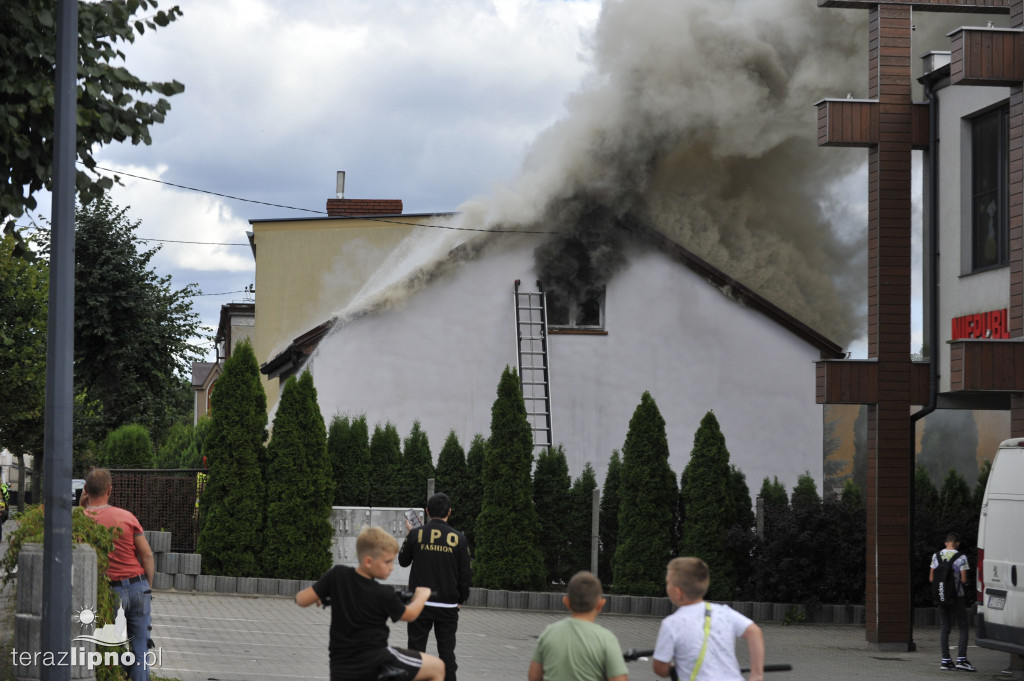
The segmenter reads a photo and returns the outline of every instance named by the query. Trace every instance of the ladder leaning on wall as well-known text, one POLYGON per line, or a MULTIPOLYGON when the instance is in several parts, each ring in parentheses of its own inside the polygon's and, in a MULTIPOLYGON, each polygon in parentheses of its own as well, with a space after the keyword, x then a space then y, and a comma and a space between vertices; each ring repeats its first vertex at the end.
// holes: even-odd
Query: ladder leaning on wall
POLYGON ((545 295, 541 282, 537 282, 538 292, 520 291, 520 280, 516 279, 514 287, 514 299, 516 318, 517 352, 517 364, 527 416, 532 430, 534 449, 544 449, 552 446, 550 383, 550 373, 547 338, 548 334, 545 295))

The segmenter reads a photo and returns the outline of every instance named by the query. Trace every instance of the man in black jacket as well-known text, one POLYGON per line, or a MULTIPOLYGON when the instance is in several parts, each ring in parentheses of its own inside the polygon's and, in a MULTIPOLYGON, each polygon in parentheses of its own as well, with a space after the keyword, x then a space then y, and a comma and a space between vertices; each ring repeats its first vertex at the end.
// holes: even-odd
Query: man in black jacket
POLYGON ((468 599, 471 580, 470 556, 465 536, 447 524, 452 511, 451 502, 447 494, 439 493, 430 497, 425 510, 429 520, 425 525, 415 528, 407 521, 408 534, 398 557, 399 564, 404 567, 412 565, 409 581, 409 590, 425 585, 435 592, 437 597, 428 600, 419 618, 408 623, 408 648, 425 652, 430 630, 434 628, 438 654, 445 664, 445 681, 456 681, 457 665, 454 652, 460 605, 468 599))

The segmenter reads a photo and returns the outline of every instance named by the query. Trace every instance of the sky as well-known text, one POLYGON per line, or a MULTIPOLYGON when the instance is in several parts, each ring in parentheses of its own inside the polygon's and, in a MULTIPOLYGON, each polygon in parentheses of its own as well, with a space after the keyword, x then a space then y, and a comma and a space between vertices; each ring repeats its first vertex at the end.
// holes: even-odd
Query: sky
MULTIPOLYGON (((600 45, 612 32, 599 30, 603 4, 622 12, 623 5, 644 0, 547 0, 227 0, 204 2, 181 1, 182 18, 125 46, 128 70, 147 80, 179 80, 185 93, 172 97, 167 121, 152 128, 152 146, 110 145, 94 151, 99 166, 170 184, 127 177, 111 191, 114 204, 129 207, 129 218, 140 221, 139 238, 162 240, 162 250, 152 262, 159 274, 170 274, 175 289, 195 281, 203 293, 193 305, 213 333, 222 303, 247 300, 246 288, 254 283, 254 262, 246 237, 250 219, 312 217, 325 210, 326 200, 335 196, 336 171, 347 171, 345 197, 403 199, 406 213, 453 212, 475 198, 492 196, 520 176, 527 156, 540 156, 561 122, 579 114, 581 94, 599 91, 610 67, 600 45)), ((860 161, 830 189, 850 230, 858 231, 866 218, 866 168, 860 161)), ((807 14, 809 26, 826 12, 796 0, 733 0, 738 7, 783 5, 807 14)), ((812 118, 815 99, 845 95, 826 80, 816 96, 807 95, 807 116, 812 118)), ((919 282, 915 282, 914 352, 920 347, 919 282)), ((867 13, 846 10, 854 24, 866 27, 867 13)), ((848 345, 854 356, 864 356, 864 341, 858 338, 848 345)), ((49 214, 49 195, 40 195, 39 217, 49 214)), ((866 44, 857 57, 866 64, 866 44)))

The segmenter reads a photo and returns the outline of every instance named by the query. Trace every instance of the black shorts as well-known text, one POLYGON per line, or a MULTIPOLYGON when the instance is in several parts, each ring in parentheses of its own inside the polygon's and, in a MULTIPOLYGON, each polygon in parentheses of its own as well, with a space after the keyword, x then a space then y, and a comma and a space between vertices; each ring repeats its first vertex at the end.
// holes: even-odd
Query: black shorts
POLYGON ((420 652, 401 648, 395 648, 388 646, 387 651, 387 659, 380 667, 381 676, 390 681, 412 681, 419 672, 422 666, 422 656, 420 652))

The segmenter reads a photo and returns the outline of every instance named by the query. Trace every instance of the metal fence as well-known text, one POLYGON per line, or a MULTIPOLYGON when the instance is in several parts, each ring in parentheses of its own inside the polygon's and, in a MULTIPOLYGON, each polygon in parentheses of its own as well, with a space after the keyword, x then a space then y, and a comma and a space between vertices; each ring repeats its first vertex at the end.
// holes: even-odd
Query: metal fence
POLYGON ((111 469, 112 491, 109 504, 129 510, 136 516, 145 530, 172 532, 171 547, 172 552, 195 553, 198 534, 198 519, 197 496, 201 491, 197 485, 197 477, 202 469, 111 469))

